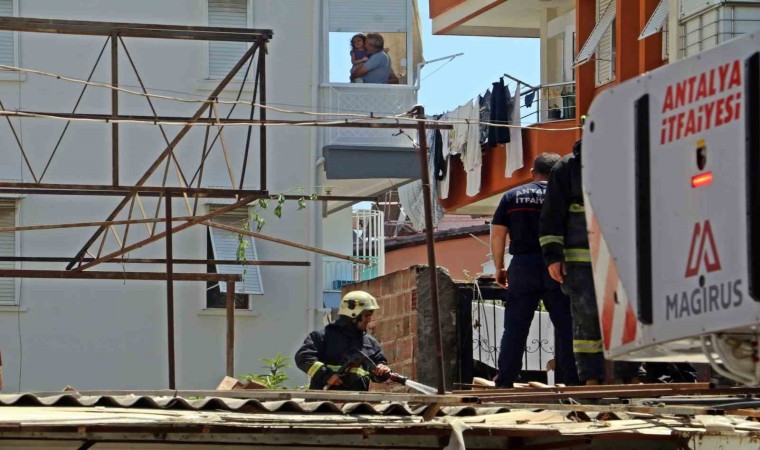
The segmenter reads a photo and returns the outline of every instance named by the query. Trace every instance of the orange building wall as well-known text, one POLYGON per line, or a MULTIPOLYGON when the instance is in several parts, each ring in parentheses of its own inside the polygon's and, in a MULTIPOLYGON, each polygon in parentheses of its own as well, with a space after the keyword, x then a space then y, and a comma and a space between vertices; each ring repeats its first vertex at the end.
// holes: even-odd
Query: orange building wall
MULTIPOLYGON (((462 280, 466 278, 463 271, 468 270, 472 277, 482 271, 481 264, 487 262, 490 251, 486 246, 475 241, 473 237, 468 236, 460 238, 443 241, 435 243, 436 264, 441 267, 445 267, 449 272, 451 277, 456 280, 462 280)), ((397 249, 385 254, 385 272, 390 273, 408 268, 413 265, 427 265, 427 248, 424 242, 420 245, 397 249)), ((476 237, 486 243, 490 242, 488 235, 481 235, 476 237)))
POLYGON ((481 190, 476 196, 470 197, 466 195, 466 177, 462 162, 458 156, 451 159, 450 170, 452 174, 450 181, 449 198, 439 201, 446 211, 453 211, 458 208, 504 192, 512 188, 531 181, 530 171, 533 160, 538 154, 546 152, 554 152, 563 155, 569 153, 572 149, 572 145, 576 141, 575 122, 570 119, 539 124, 542 129, 528 128, 522 129, 524 163, 524 167, 514 173, 509 179, 504 176, 506 164, 506 153, 504 144, 494 148, 490 148, 483 152, 481 190))
MULTIPOLYGON (((541 123, 537 127, 555 129, 550 131, 527 128, 523 130, 524 162, 526 167, 518 171, 510 178, 503 177, 506 160, 504 145, 489 149, 483 153, 481 190, 477 196, 469 197, 465 194, 466 178, 461 160, 457 157, 452 159, 450 171, 455 175, 450 178, 450 193, 448 198, 440 201, 445 210, 450 212, 505 191, 530 181, 530 165, 537 154, 545 152, 569 153, 574 142, 581 137, 581 130, 556 130, 580 125, 581 116, 587 113, 593 98, 605 89, 667 63, 661 57, 662 33, 658 33, 643 40, 637 38, 660 0, 615 0, 617 9, 616 32, 616 79, 602 86, 596 87, 594 60, 576 67, 576 120, 541 123)), ((588 38, 596 23, 596 0, 576 0, 576 54, 588 38)), ((430 0, 431 17, 436 17, 448 9, 463 2, 459 0, 430 0)), ((501 3, 494 1, 491 6, 501 3)))

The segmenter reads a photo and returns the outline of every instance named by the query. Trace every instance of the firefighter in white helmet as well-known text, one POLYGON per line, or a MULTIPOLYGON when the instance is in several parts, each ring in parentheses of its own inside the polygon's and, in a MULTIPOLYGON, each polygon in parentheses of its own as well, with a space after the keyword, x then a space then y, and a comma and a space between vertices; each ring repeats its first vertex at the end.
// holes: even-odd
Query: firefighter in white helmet
POLYGON ((365 291, 352 291, 345 295, 341 301, 338 320, 323 329, 311 332, 295 355, 296 365, 311 377, 309 389, 331 389, 368 391, 370 381, 381 382, 386 380, 391 371, 387 365, 387 360, 378 341, 366 332, 374 311, 380 308, 375 298, 365 291))

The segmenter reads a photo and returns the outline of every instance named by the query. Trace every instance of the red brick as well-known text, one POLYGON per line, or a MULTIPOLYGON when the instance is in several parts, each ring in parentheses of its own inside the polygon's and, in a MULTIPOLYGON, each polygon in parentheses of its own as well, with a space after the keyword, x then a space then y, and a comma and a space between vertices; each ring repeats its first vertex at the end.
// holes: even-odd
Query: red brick
POLYGON ((414 270, 408 269, 410 270, 405 271, 404 278, 405 281, 404 284, 405 289, 409 289, 413 288, 416 283, 416 275, 414 270))
POLYGON ((416 289, 412 292, 412 296, 411 303, 412 311, 416 311, 417 307, 417 291, 416 289))
POLYGON ((396 296, 396 315, 399 316, 403 315, 403 310, 404 294, 399 292, 396 296))
POLYGON ((393 341, 391 341, 386 344, 382 344, 382 347, 385 355, 389 362, 395 361, 397 358, 397 347, 393 341))
POLYGON ((382 306, 380 304, 381 308, 377 310, 373 313, 373 321, 381 320, 384 316, 384 312, 382 306))
POLYGON ((402 325, 401 336, 410 336, 410 316, 406 315, 402 317, 402 325))
POLYGON ((417 317, 416 313, 412 314, 411 315, 410 330, 410 334, 414 336, 418 335, 417 334, 417 317))
POLYGON ((407 337, 399 341, 398 345, 397 354, 399 361, 404 361, 412 359, 412 341, 411 337, 407 337))

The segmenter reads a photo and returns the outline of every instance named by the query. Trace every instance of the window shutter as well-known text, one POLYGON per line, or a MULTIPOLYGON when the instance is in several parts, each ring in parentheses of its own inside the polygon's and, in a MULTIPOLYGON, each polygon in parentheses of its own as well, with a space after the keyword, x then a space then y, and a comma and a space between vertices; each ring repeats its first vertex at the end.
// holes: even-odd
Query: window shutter
POLYGON ((360 32, 370 30, 374 32, 407 32, 407 0, 329 0, 329 32, 360 32))
MULTIPOLYGON (((0 227, 11 227, 16 226, 16 203, 12 200, 0 200, 0 227)), ((17 281, 13 278, 0 278, 0 304, 16 304, 15 287, 17 281)), ((0 256, 16 256, 16 232, 2 232, 0 235, 0 256)), ((11 261, 5 262, 0 261, 0 268, 5 269, 16 269, 16 263, 11 261)))
MULTIPOLYGON (((208 18, 209 26, 221 27, 248 28, 248 0, 208 0, 208 18)), ((209 78, 215 79, 224 78, 247 50, 247 44, 243 42, 229 42, 209 41, 209 78)), ((236 80, 242 80, 246 66, 244 66, 235 77, 236 80)))
POLYGON ((611 27, 616 15, 614 4, 614 0, 601 0, 597 0, 597 14, 600 10, 603 14, 599 17, 597 17, 595 25, 592 31, 582 46, 575 59, 574 65, 579 65, 587 62, 596 54, 598 58, 598 49, 601 40, 611 27), (611 4, 610 8, 601 8, 598 3, 601 1, 607 4, 611 4))
MULTIPOLYGON (((251 294, 264 294, 260 270, 259 266, 227 265, 216 265, 217 273, 238 274, 243 275, 243 281, 236 283, 236 293, 251 294)), ((210 228, 213 249, 215 259, 236 260, 239 243, 239 234, 215 228, 210 228)), ((238 228, 242 228, 248 217, 244 214, 223 214, 213 219, 214 222, 238 228)), ((250 261, 258 260, 254 239, 248 236, 244 236, 248 244, 245 250, 245 258, 250 261)), ((226 283, 219 283, 221 292, 226 292, 226 283)))
MULTIPOLYGON (((15 65, 15 52, 14 33, 10 31, 0 31, 0 64, 5 65, 15 65)), ((0 0, 0 16, 13 16, 13 0, 0 0)))
POLYGON ((668 0, 660 0, 660 2, 647 22, 639 37, 640 40, 648 37, 662 31, 667 21, 669 12, 668 7, 669 7, 668 0))
MULTIPOLYGON (((596 52, 596 85, 599 86, 608 83, 614 79, 614 51, 613 46, 614 20, 612 23, 602 35, 596 52)), ((604 16, 607 11, 616 9, 615 0, 597 0, 597 23, 604 16)))

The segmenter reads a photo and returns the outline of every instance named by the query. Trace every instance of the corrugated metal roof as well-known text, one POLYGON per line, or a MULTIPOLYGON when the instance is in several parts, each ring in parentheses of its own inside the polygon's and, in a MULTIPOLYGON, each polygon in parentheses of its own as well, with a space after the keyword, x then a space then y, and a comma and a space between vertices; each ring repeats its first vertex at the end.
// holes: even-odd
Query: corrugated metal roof
MULTIPOLYGON (((751 411, 743 415, 680 415, 630 412, 625 405, 568 405, 548 404, 524 409, 516 405, 499 406, 468 405, 443 407, 440 414, 445 416, 426 421, 423 416, 432 405, 414 407, 400 401, 339 403, 322 400, 307 401, 303 399, 264 401, 255 399, 215 398, 189 399, 169 396, 109 395, 79 395, 75 393, 37 395, 33 394, 0 395, 0 443, 21 439, 86 439, 91 442, 131 441, 138 442, 212 443, 327 448, 393 448, 397 447, 440 448, 442 437, 482 448, 508 448, 508 437, 516 436, 525 441, 525 445, 545 443, 547 437, 567 446, 587 445, 599 437, 603 443, 594 448, 611 448, 634 437, 641 443, 647 440, 708 438, 718 432, 722 440, 733 445, 760 436, 760 424, 746 418, 760 415, 751 411)), ((714 445, 699 448, 719 448, 714 445)))
MULTIPOLYGON (((89 396, 70 393, 48 396, 40 396, 29 393, 0 395, 0 406, 90 407, 130 408, 149 409, 205 411, 224 411, 254 413, 274 413, 325 414, 404 416, 423 416, 432 405, 410 407, 407 403, 399 402, 377 403, 360 402, 336 403, 329 401, 308 401, 297 399, 278 401, 262 401, 255 399, 246 399, 211 397, 192 399, 166 396, 160 397, 129 395, 117 396, 89 396)), ((444 416, 466 417, 481 414, 492 414, 509 411, 506 407, 443 406, 437 415, 444 416)))

